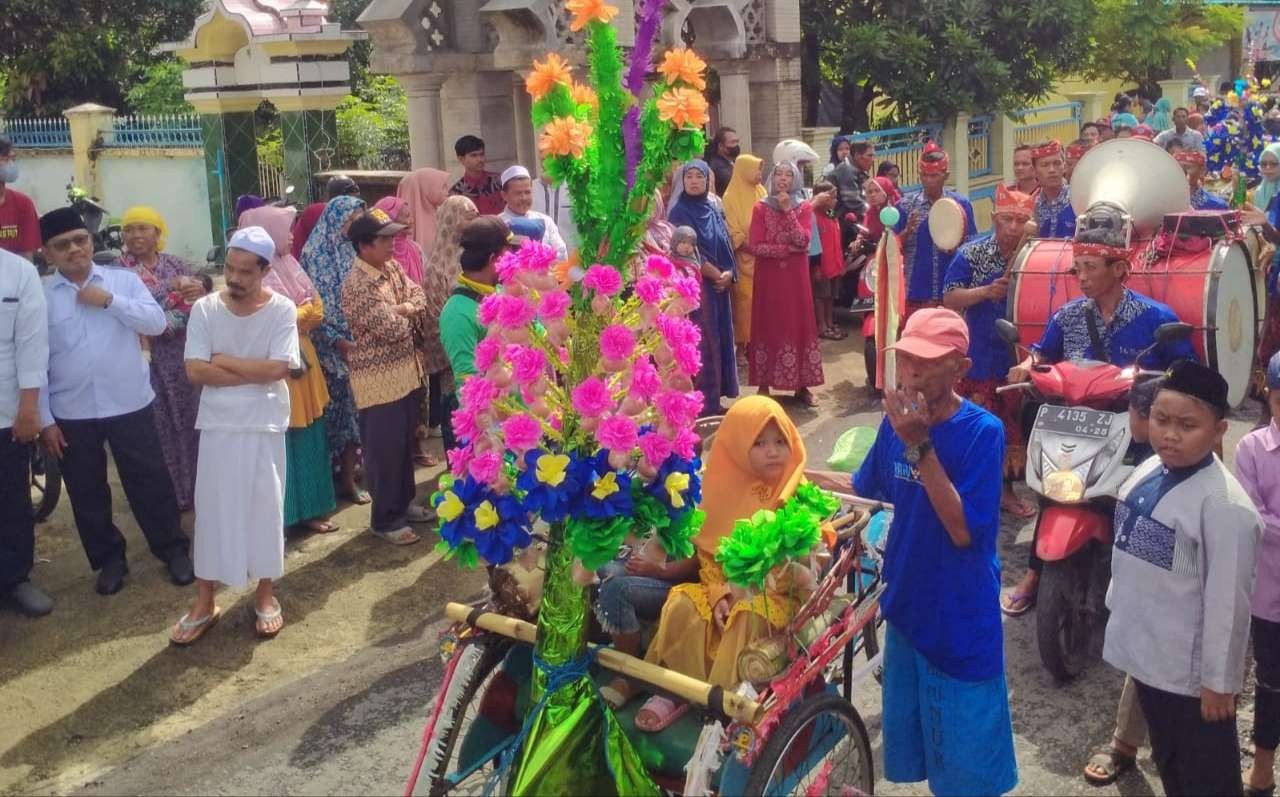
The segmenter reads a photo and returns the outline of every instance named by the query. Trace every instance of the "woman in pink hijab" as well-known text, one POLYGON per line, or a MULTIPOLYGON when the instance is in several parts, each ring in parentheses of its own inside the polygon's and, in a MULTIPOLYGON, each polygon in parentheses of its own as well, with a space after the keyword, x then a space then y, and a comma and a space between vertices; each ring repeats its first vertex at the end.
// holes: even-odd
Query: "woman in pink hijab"
POLYGON ((423 168, 411 172, 402 179, 397 190, 397 196, 407 203, 412 218, 413 234, 425 257, 429 257, 436 237, 437 221, 437 211, 448 197, 449 183, 449 176, 447 172, 432 168, 423 168))
POLYGON ((396 235, 394 241, 393 257, 401 266, 406 276, 415 284, 421 285, 423 276, 423 264, 425 259, 422 248, 413 238, 416 227, 414 218, 406 201, 398 197, 388 196, 378 201, 373 207, 385 212, 395 223, 406 225, 406 229, 396 235))

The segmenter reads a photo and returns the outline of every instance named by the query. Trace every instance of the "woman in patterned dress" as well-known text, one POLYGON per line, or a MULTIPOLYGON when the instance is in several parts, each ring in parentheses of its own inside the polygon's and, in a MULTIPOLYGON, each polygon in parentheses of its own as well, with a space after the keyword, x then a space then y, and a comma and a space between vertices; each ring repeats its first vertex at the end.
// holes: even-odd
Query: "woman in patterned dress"
POLYGON ((347 357, 355 345, 341 306, 341 286, 355 263, 355 251, 345 234, 350 222, 365 208, 365 203, 357 197, 343 195, 330 200, 302 250, 301 265, 314 284, 325 311, 323 322, 310 332, 325 379, 330 399, 325 414, 329 456, 340 461, 339 493, 357 504, 370 503, 369 494, 356 486, 356 460, 360 441, 355 403, 350 385, 347 357))
POLYGON ((192 304, 212 288, 207 280, 195 276, 190 266, 179 257, 163 252, 168 234, 167 223, 155 209, 143 205, 126 209, 122 224, 125 250, 120 263, 139 277, 165 312, 167 325, 163 333, 146 341, 150 352, 150 376, 155 398, 155 420, 163 451, 180 509, 185 512, 192 510, 199 436, 195 426, 200 391, 187 380, 184 357, 187 321, 192 304))

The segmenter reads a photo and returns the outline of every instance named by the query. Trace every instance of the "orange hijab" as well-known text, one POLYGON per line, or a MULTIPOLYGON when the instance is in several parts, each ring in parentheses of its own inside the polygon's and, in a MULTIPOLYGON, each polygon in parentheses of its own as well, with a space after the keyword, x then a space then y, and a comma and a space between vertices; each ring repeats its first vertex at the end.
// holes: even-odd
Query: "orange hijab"
POLYGON ((702 530, 694 541, 699 553, 706 557, 714 557, 721 539, 729 534, 738 520, 747 519, 760 509, 774 509, 791 495, 802 481, 806 457, 805 447, 797 428, 781 406, 771 398, 760 396, 747 396, 734 403, 715 435, 703 478, 701 508, 706 514, 702 530), (775 422, 790 445, 790 455, 783 474, 777 483, 769 484, 759 480, 750 466, 749 453, 757 438, 771 420, 775 422))

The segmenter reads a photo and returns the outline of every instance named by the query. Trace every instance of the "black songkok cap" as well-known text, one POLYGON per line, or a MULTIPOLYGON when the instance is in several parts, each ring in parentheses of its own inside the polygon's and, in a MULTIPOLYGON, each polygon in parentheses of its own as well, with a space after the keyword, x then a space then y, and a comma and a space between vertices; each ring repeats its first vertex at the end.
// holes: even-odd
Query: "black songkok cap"
POLYGON ((1188 360, 1183 360, 1172 364, 1158 390, 1171 390, 1185 394, 1202 401, 1214 409, 1219 418, 1225 417, 1228 407, 1228 386, 1226 380, 1216 371, 1198 363, 1188 360))
POLYGON ((53 238, 64 233, 75 230, 83 229, 87 230, 87 226, 79 213, 71 207, 64 207, 49 212, 39 218, 39 224, 42 243, 47 243, 53 238))

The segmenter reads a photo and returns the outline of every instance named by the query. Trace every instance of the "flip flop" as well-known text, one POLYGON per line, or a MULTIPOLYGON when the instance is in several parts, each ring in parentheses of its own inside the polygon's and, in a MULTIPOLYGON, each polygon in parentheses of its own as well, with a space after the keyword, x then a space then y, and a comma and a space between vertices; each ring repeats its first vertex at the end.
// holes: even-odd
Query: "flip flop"
POLYGON ((326 520, 317 522, 309 521, 303 524, 304 528, 311 533, 324 534, 333 533, 340 530, 339 526, 329 521, 326 520))
POLYGON ((404 527, 390 532, 373 532, 374 536, 385 541, 398 546, 403 546, 413 544, 420 541, 421 537, 408 528, 404 527))
POLYGON ((370 504, 372 500, 370 495, 367 491, 357 488, 353 491, 342 494, 347 499, 356 505, 365 505, 370 504))
POLYGON ((1011 593, 1001 598, 1000 604, 1002 613, 1010 617, 1015 617, 1023 615, 1035 605, 1036 601, 1036 592, 1030 593, 1011 593), (1021 608, 1010 608, 1009 604, 1021 602, 1021 608))
POLYGON ((638 729, 647 733, 657 733, 665 730, 688 711, 689 707, 687 703, 676 704, 666 697, 659 695, 651 696, 636 714, 635 723, 638 729), (649 715, 657 718, 655 722, 645 724, 641 724, 641 716, 647 711, 649 715))
POLYGON ((207 616, 196 621, 191 621, 188 614, 184 614, 175 626, 169 638, 170 644, 179 647, 189 647, 204 636, 220 619, 222 612, 221 608, 215 606, 212 612, 207 616), (195 635, 184 641, 177 638, 179 631, 196 631, 195 635))
POLYGON ((809 408, 814 408, 818 407, 819 402, 812 392, 806 389, 804 389, 795 393, 795 398, 809 408))
POLYGON ((1033 505, 1015 498, 1011 501, 1002 500, 1001 505, 1001 510, 1019 519, 1029 519, 1033 518, 1037 515, 1039 510, 1033 505))
POLYGON ((273 597, 272 601, 273 609, 264 613, 255 606, 254 610, 258 620, 255 624, 255 631, 259 638, 266 639, 272 639, 276 637, 284 627, 283 621, 274 631, 266 631, 262 630, 262 623, 269 623, 281 618, 282 614, 281 608, 277 599, 273 597))
POLYGON ((1136 756, 1125 755, 1112 746, 1106 746, 1098 750, 1089 760, 1083 771, 1083 775, 1087 782, 1095 786, 1105 786, 1113 783, 1128 770, 1134 768, 1136 761, 1136 756), (1091 768, 1101 771, 1105 775, 1099 776, 1091 773, 1091 768))
POLYGON ((1276 784, 1274 783, 1264 788, 1258 788, 1245 784, 1243 790, 1244 797, 1272 797, 1275 791, 1276 784))

